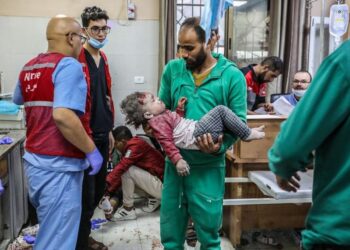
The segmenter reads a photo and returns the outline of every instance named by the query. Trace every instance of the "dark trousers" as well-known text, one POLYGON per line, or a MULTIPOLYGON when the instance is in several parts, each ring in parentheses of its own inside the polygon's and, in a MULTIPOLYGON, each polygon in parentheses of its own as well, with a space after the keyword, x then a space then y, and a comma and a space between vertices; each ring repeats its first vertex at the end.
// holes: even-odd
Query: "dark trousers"
POLYGON ((28 213, 29 221, 29 225, 33 226, 37 224, 38 224, 38 220, 36 211, 35 207, 31 204, 30 200, 28 198, 28 213))
POLYGON ((88 249, 88 240, 91 230, 91 223, 90 221, 93 215, 94 211, 103 195, 105 190, 105 182, 107 171, 107 163, 109 156, 109 141, 108 134, 94 136, 93 140, 96 146, 102 155, 104 160, 101 169, 97 175, 91 177, 88 173, 92 170, 89 167, 84 173, 82 197, 82 210, 79 230, 77 243, 76 250, 84 250, 88 249))

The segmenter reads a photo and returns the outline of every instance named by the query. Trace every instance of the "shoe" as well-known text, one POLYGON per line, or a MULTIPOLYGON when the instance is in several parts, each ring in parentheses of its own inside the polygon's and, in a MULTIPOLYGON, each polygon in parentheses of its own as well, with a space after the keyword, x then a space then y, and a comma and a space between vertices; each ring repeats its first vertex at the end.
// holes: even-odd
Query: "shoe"
POLYGON ((145 212, 151 213, 152 212, 156 210, 160 205, 160 200, 152 198, 149 198, 147 204, 148 205, 144 207, 141 209, 145 212))
POLYGON ((189 222, 186 230, 186 237, 185 237, 187 245, 194 248, 196 246, 197 242, 197 236, 194 226, 193 222, 189 222))
POLYGON ((136 215, 135 209, 133 208, 129 211, 124 208, 125 207, 120 207, 115 213, 113 217, 112 221, 120 221, 129 220, 133 220, 137 218, 136 215))
POLYGON ((90 236, 88 240, 88 250, 108 250, 108 247, 101 242, 97 241, 90 236))
POLYGON ((255 234, 255 236, 253 236, 253 241, 254 241, 267 245, 274 247, 278 249, 283 249, 283 245, 277 241, 275 237, 264 235, 266 234, 255 234))

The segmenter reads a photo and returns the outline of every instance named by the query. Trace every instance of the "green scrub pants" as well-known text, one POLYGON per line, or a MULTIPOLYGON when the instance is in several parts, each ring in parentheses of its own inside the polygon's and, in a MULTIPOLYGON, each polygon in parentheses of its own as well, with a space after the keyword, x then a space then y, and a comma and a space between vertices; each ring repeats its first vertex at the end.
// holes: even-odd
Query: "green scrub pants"
POLYGON ((189 216, 192 218, 202 250, 215 250, 220 249, 220 238, 218 232, 222 222, 222 213, 223 199, 225 184, 225 167, 199 167, 190 169, 190 175, 185 177, 179 176, 174 165, 166 162, 161 203, 160 220, 161 240, 165 250, 177 250, 184 249, 185 235, 189 216))

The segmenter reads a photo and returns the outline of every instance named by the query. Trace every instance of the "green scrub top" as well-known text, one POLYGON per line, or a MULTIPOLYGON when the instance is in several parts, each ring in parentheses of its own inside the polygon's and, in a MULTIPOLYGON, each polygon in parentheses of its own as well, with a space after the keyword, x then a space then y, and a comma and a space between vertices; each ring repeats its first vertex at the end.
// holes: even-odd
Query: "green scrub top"
POLYGON ((290 178, 295 171, 302 170, 313 158, 311 152, 315 151, 313 194, 313 203, 306 220, 306 228, 303 233, 303 244, 305 249, 311 249, 314 244, 350 245, 350 72, 349 68, 350 62, 350 42, 348 41, 324 60, 306 93, 288 119, 281 125, 281 131, 269 152, 269 167, 275 174, 285 178, 290 178))
MULTIPOLYGON (((176 59, 169 62, 164 69, 159 92, 159 97, 165 104, 167 109, 175 110, 177 105, 178 100, 182 97, 187 97, 185 118, 198 120, 213 108, 219 105, 224 105, 231 109, 242 121, 246 122, 246 86, 245 79, 243 75, 233 62, 229 61, 223 56, 219 54, 212 54, 217 59, 217 63, 209 75, 200 86, 196 87, 190 70, 187 70, 185 60, 181 59, 176 59)), ((197 150, 190 150, 180 149, 181 154, 191 167, 203 167, 212 166, 225 167, 225 153, 228 147, 230 147, 236 139, 225 133, 223 145, 217 154, 207 154, 197 150)))

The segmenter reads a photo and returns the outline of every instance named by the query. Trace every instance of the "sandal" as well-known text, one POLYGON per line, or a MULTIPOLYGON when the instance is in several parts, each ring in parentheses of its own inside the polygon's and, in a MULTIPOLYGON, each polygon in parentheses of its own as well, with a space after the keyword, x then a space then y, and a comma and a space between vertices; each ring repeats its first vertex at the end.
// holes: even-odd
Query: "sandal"
POLYGON ((191 247, 195 247, 197 242, 197 235, 194 227, 194 223, 190 221, 187 227, 186 234, 186 241, 187 245, 191 247))
POLYGON ((283 245, 278 242, 277 241, 274 237, 270 237, 266 235, 263 234, 259 235, 255 234, 254 236, 253 234, 253 240, 260 243, 274 247, 278 249, 283 249, 283 245))
POLYGON ((101 242, 99 242, 95 240, 91 237, 89 237, 88 242, 88 250, 108 250, 108 247, 106 246, 101 242))

